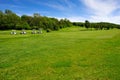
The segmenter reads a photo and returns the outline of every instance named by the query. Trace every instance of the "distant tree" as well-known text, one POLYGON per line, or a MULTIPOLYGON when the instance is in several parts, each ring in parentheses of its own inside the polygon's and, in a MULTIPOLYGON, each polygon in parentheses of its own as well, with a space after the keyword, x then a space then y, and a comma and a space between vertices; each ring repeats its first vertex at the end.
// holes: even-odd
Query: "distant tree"
POLYGON ((27 22, 30 26, 30 24, 33 19, 33 17, 25 15, 22 15, 21 18, 22 21, 25 22, 27 22))
POLYGON ((31 29, 27 22, 26 22, 20 21, 22 22, 17 23, 15 28, 19 30, 24 29, 31 29))
POLYGON ((87 29, 90 28, 90 23, 87 19, 85 22, 85 26, 87 29))
POLYGON ((22 22, 23 29, 30 29, 30 27, 27 22, 22 22))
POLYGON ((5 10, 5 14, 14 14, 11 10, 7 9, 5 10))
POLYGON ((38 13, 34 13, 33 16, 36 17, 40 17, 40 14, 38 13))
POLYGON ((56 18, 50 18, 51 29, 54 30, 59 30, 60 29, 59 22, 56 18))
POLYGON ((65 19, 61 19, 59 22, 60 28, 71 27, 72 25, 72 24, 69 20, 65 19))
POLYGON ((75 27, 76 26, 84 27, 84 23, 82 22, 74 22, 72 23, 75 27))
POLYGON ((33 29, 34 27, 35 25, 36 27, 36 29, 40 27, 40 23, 41 19, 40 15, 36 13, 33 14, 34 16, 31 21, 30 25, 33 29))

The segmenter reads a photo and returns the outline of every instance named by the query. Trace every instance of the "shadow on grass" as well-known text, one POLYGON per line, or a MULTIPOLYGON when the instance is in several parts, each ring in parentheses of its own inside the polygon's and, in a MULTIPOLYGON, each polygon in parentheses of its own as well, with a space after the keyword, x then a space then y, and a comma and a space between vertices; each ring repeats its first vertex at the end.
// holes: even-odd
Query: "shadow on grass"
POLYGON ((71 61, 60 61, 55 63, 51 66, 55 68, 66 67, 71 67, 71 61))

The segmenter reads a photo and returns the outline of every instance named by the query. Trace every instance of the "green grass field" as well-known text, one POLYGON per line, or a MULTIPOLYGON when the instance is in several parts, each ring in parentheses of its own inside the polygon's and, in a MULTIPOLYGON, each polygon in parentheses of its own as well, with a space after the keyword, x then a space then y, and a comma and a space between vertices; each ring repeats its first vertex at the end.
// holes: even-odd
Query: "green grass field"
POLYGON ((30 32, 31 31, 27 31, 29 34, 23 35, 18 34, 16 35, 12 35, 11 36, 10 31, 0 31, 0 80, 120 80, 120 30, 116 29, 110 30, 100 30, 96 31, 96 30, 91 31, 87 31, 84 29, 77 27, 73 27, 71 28, 65 28, 59 31, 54 31, 49 33, 37 34, 30 34, 30 32))

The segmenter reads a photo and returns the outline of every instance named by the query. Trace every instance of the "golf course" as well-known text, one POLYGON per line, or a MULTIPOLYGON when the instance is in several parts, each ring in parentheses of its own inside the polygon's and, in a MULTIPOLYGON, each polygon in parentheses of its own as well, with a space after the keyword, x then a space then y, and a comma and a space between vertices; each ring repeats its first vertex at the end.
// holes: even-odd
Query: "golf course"
POLYGON ((12 30, 1 30, 0 33, 0 80, 120 80, 120 30, 118 29, 102 30, 91 30, 84 28, 80 27, 76 27, 72 26, 74 27, 69 27, 61 29, 57 31, 47 32, 43 30, 43 34, 31 34, 31 30, 26 30, 27 34, 20 34, 20 30, 16 30, 16 34, 14 35, 10 34, 12 30))

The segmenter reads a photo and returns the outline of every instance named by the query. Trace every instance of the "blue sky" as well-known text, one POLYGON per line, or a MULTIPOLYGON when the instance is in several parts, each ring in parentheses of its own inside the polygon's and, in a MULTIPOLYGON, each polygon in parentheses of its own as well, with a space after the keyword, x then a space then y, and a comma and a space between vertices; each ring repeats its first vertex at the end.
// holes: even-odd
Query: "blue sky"
POLYGON ((89 20, 91 22, 109 22, 116 23, 120 24, 120 5, 119 7, 120 1, 118 0, 0 0, 0 10, 4 11, 5 9, 9 9, 21 16, 21 15, 25 14, 28 15, 32 15, 34 13, 40 13, 40 15, 45 16, 51 17, 55 17, 59 19, 64 18, 66 18, 73 22, 84 22, 85 20, 89 20))

